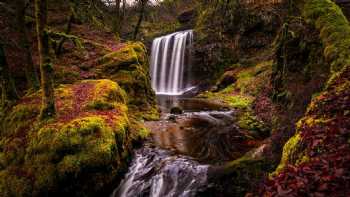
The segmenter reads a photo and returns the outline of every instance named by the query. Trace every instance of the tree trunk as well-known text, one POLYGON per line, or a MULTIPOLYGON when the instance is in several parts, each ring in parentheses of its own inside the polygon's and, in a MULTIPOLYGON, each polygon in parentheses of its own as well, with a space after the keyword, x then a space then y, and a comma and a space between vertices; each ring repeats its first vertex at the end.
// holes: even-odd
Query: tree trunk
POLYGON ((36 72, 34 64, 32 59, 31 44, 28 39, 25 21, 25 15, 26 5, 24 0, 16 0, 16 12, 17 28, 18 32, 20 35, 20 46, 24 51, 26 60, 25 61, 24 69, 27 80, 29 87, 29 88, 33 88, 34 90, 38 90, 40 87, 38 76, 36 72))
POLYGON ((135 29, 133 37, 134 40, 138 39, 137 38, 137 34, 138 36, 139 29, 143 20, 144 15, 145 7, 148 1, 149 0, 139 0, 140 7, 139 18, 136 26, 135 29))
POLYGON ((19 99, 16 91, 15 86, 11 77, 10 71, 8 65, 6 58, 4 47, 4 46, 0 41, 0 69, 1 85, 2 105, 3 105, 8 101, 19 99))
POLYGON ((114 33, 120 34, 121 20, 120 8, 121 0, 115 0, 115 11, 114 22, 113 29, 114 33))
POLYGON ((55 105, 53 77, 53 67, 50 56, 49 47, 49 36, 46 28, 47 24, 47 0, 35 0, 36 27, 38 40, 38 47, 40 63, 41 80, 42 94, 42 107, 40 117, 42 119, 46 119, 55 116, 55 105))
POLYGON ((126 0, 123 0, 122 13, 122 20, 123 22, 125 17, 126 11, 126 2, 127 4, 126 0))
MULTIPOLYGON (((64 33, 67 34, 69 34, 71 31, 73 23, 75 19, 75 15, 77 3, 76 0, 71 0, 71 14, 68 21, 66 29, 64 33)), ((56 55, 58 56, 60 55, 62 51, 63 45, 65 43, 66 39, 66 37, 62 37, 56 49, 56 55)))

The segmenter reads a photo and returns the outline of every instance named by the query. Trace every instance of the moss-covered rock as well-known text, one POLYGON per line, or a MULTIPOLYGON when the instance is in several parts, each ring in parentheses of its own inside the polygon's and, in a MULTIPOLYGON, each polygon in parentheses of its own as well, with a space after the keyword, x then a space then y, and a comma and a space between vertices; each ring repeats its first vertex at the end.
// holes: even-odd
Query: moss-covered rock
POLYGON ((120 172, 125 169, 128 155, 134 141, 147 136, 148 132, 143 130, 142 126, 134 127, 130 125, 130 120, 135 121, 129 117, 126 102, 126 95, 116 82, 108 80, 87 80, 71 85, 59 86, 55 91, 56 97, 57 116, 45 122, 39 121, 38 116, 40 109, 40 92, 24 97, 9 113, 7 118, 2 123, 0 146, 0 196, 37 196, 58 195, 91 196, 108 191, 104 191, 108 186, 115 184, 120 172))
POLYGON ((207 189, 209 190, 204 192, 210 196, 216 196, 219 191, 225 193, 225 196, 247 196, 248 191, 249 192, 261 183, 261 179, 264 177, 266 172, 272 171, 275 167, 271 162, 269 158, 263 156, 262 152, 264 151, 265 145, 264 145, 256 149, 251 150, 241 157, 237 159, 227 163, 221 166, 213 167, 209 168, 208 176, 210 184, 216 185, 211 189, 207 189))
POLYGON ((154 90, 153 92, 150 81, 148 60, 145 47, 142 43, 137 42, 135 43, 128 43, 121 49, 106 55, 99 60, 100 65, 98 68, 98 72, 104 77, 115 81, 126 91, 128 99, 127 102, 130 109, 130 112, 141 118, 152 120, 160 118, 156 105, 154 90))

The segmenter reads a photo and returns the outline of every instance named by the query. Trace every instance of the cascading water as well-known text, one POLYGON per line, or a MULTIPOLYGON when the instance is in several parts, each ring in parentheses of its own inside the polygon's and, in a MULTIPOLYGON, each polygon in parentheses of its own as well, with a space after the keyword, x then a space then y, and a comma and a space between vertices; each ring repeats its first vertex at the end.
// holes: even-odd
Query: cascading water
POLYGON ((152 46, 151 65, 151 70, 152 86, 156 93, 156 94, 173 95, 180 95, 191 88, 187 78, 184 77, 186 73, 190 70, 190 62, 191 46, 193 42, 193 30, 188 30, 186 31, 176 32, 168 35, 157 38, 153 42, 152 46))
POLYGON ((200 112, 190 112, 177 116, 176 122, 169 122, 170 113, 159 122, 150 122, 146 123, 147 127, 152 131, 152 137, 142 148, 135 150, 129 171, 110 197, 193 197, 206 195, 204 196, 213 196, 206 192, 212 187, 210 177, 217 173, 219 168, 211 166, 209 161, 227 161, 234 160, 238 151, 246 147, 242 145, 238 146, 230 146, 231 142, 239 142, 245 139, 250 139, 236 129, 238 127, 232 124, 234 117, 234 111, 205 111, 200 112))
POLYGON ((110 197, 133 197, 137 196, 152 197, 192 197, 205 188, 207 181, 207 175, 208 165, 202 165, 188 157, 179 155, 175 155, 169 151, 156 148, 146 147, 135 151, 135 158, 131 165, 130 170, 120 185, 113 193, 110 197))

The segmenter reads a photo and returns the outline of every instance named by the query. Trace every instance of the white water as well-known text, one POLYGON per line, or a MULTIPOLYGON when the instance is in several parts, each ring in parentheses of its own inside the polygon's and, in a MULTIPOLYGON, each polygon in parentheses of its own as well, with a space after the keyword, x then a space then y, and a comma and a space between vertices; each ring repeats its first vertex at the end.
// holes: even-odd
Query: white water
POLYGON ((184 77, 186 71, 190 70, 190 63, 189 59, 192 45, 193 41, 193 30, 188 30, 186 31, 177 32, 168 35, 157 38, 153 41, 152 47, 151 64, 151 70, 152 86, 156 93, 156 94, 175 95, 180 95, 189 90, 191 86, 184 77))
POLYGON ((135 151, 135 157, 128 172, 118 188, 113 193, 110 197, 134 197, 138 196, 161 197, 192 197, 196 196, 197 192, 204 188, 207 184, 207 177, 208 165, 201 165, 197 162, 186 156, 174 155, 170 152, 162 149, 152 148, 146 146, 141 149, 135 151))

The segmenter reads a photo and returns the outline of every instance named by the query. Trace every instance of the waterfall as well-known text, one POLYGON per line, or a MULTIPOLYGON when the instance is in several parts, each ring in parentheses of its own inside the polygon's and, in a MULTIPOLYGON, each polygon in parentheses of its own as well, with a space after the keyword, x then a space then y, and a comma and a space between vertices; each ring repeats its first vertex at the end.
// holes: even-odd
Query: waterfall
POLYGON ((188 79, 189 78, 184 76, 189 73, 190 67, 190 58, 191 48, 193 40, 193 30, 188 30, 186 31, 176 32, 171 34, 154 39, 152 46, 151 57, 151 70, 152 86, 157 94, 174 95, 180 95, 191 88, 188 79))

